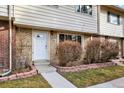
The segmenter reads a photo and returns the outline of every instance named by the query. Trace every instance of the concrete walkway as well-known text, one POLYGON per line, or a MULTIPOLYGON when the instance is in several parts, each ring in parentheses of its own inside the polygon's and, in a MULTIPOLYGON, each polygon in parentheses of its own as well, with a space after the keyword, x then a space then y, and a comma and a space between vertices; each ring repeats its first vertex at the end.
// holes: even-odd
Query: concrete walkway
POLYGON ((116 60, 112 60, 114 63, 120 66, 124 66, 124 64, 121 62, 119 61, 124 61, 123 59, 120 59, 116 60))
POLYGON ((40 61, 42 60, 34 62, 34 64, 37 69, 39 73, 48 72, 52 72, 56 71, 56 68, 52 67, 54 66, 49 65, 49 62, 44 60, 40 61))
POLYGON ((50 66, 48 61, 38 61, 33 63, 35 64, 35 65, 38 71, 38 73, 40 73, 48 82, 53 88, 76 88, 72 83, 67 80, 62 76, 58 73, 56 72, 56 68, 55 68, 51 66, 50 66))
POLYGON ((108 82, 96 85, 88 87, 89 88, 124 88, 124 77, 122 78, 116 79, 108 82))
POLYGON ((41 73, 41 74, 49 83, 53 88, 77 88, 75 86, 63 77, 58 73, 56 72, 48 72, 44 73, 41 73))

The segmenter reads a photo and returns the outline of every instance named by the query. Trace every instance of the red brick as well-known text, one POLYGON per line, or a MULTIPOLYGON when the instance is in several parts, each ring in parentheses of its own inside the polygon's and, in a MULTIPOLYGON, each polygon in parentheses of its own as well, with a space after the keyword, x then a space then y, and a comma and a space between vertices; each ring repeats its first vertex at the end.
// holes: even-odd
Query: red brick
POLYGON ((33 75, 37 75, 38 74, 37 71, 36 71, 31 74, 33 75))
POLYGON ((36 69, 34 69, 29 72, 32 73, 36 72, 36 69))
POLYGON ((0 80, 0 82, 5 81, 9 80, 8 79, 8 77, 1 77, 0 80))
POLYGON ((32 73, 31 72, 24 72, 24 75, 28 75, 32 73))
POLYGON ((90 69, 94 68, 98 68, 110 66, 116 65, 112 63, 114 62, 108 62, 106 63, 99 63, 86 65, 75 66, 69 67, 61 67, 57 66, 57 71, 60 72, 78 72, 82 70, 90 69))
POLYGON ((8 69, 9 65, 9 37, 8 33, 9 35, 8 25, 8 21, 0 21, 0 64, 3 64, 4 65, 3 68, 2 67, 1 72, 2 70, 3 69, 8 69))
POLYGON ((14 75, 10 75, 9 78, 8 76, 9 80, 13 80, 17 79, 17 75, 16 74, 12 74, 14 75))
POLYGON ((24 73, 20 73, 16 74, 17 76, 17 78, 24 78, 24 73))
POLYGON ((30 72, 25 72, 24 75, 25 77, 29 77, 34 75, 30 72))

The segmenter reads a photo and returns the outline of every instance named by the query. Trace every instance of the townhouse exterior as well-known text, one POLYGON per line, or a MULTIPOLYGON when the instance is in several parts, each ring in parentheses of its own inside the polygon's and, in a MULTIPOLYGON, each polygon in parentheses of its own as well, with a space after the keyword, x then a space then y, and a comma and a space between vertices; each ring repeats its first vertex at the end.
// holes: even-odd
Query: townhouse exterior
POLYGON ((118 42, 120 49, 119 56, 123 56, 124 48, 123 50, 124 44, 124 9, 121 8, 117 6, 105 5, 106 6, 92 5, 47 5, 43 6, 37 5, 39 6, 25 5, 16 5, 12 6, 2 5, 4 6, 0 6, 0 71, 3 72, 7 71, 18 61, 18 57, 22 56, 20 55, 26 56, 26 60, 31 64, 37 60, 49 60, 50 62, 54 62, 56 52, 56 48, 59 43, 65 40, 69 40, 78 41, 81 45, 84 50, 86 43, 87 39, 91 39, 94 37, 98 37, 102 40, 108 39, 113 41, 118 42))

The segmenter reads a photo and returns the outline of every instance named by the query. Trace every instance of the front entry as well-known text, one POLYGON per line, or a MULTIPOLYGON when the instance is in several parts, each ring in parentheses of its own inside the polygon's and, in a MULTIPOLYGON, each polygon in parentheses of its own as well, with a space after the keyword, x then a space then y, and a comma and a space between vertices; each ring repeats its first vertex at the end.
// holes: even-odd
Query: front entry
POLYGON ((48 36, 47 38, 47 33, 46 32, 42 32, 38 31, 40 32, 33 32, 33 53, 32 58, 33 56, 33 61, 38 60, 43 60, 46 59, 44 60, 48 59, 48 47, 47 43, 48 39, 47 41, 48 36))

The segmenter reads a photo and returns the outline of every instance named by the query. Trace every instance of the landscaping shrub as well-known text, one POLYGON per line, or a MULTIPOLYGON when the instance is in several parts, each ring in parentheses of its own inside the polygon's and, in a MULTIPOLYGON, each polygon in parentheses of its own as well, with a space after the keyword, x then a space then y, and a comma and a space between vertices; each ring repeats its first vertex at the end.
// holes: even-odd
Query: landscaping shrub
POLYGON ((101 61, 109 61, 109 59, 116 58, 118 56, 119 48, 118 43, 110 41, 104 41, 103 43, 102 41, 101 48, 101 52, 102 50, 101 55, 101 61))
POLYGON ((92 63, 96 63, 100 61, 100 45, 101 43, 99 38, 94 38, 93 40, 89 40, 87 41, 87 45, 85 47, 86 51, 85 52, 85 56, 84 59, 85 57, 84 63, 88 64, 92 63))
POLYGON ((59 65, 62 66, 66 66, 67 64, 67 63, 75 61, 79 59, 80 59, 82 53, 82 49, 80 43, 73 41, 66 41, 59 43, 59 44, 57 48, 57 53, 59 61, 59 65))
POLYGON ((67 62, 66 66, 69 67, 82 65, 83 58, 81 57, 80 59, 73 61, 67 62))
POLYGON ((89 40, 87 43, 87 46, 85 47, 86 49, 85 55, 84 59, 85 57, 84 63, 88 64, 93 63, 106 62, 113 58, 116 58, 117 54, 118 56, 119 49, 118 44, 114 42, 110 41, 100 41, 100 39, 98 38, 94 38, 93 40, 89 40))

